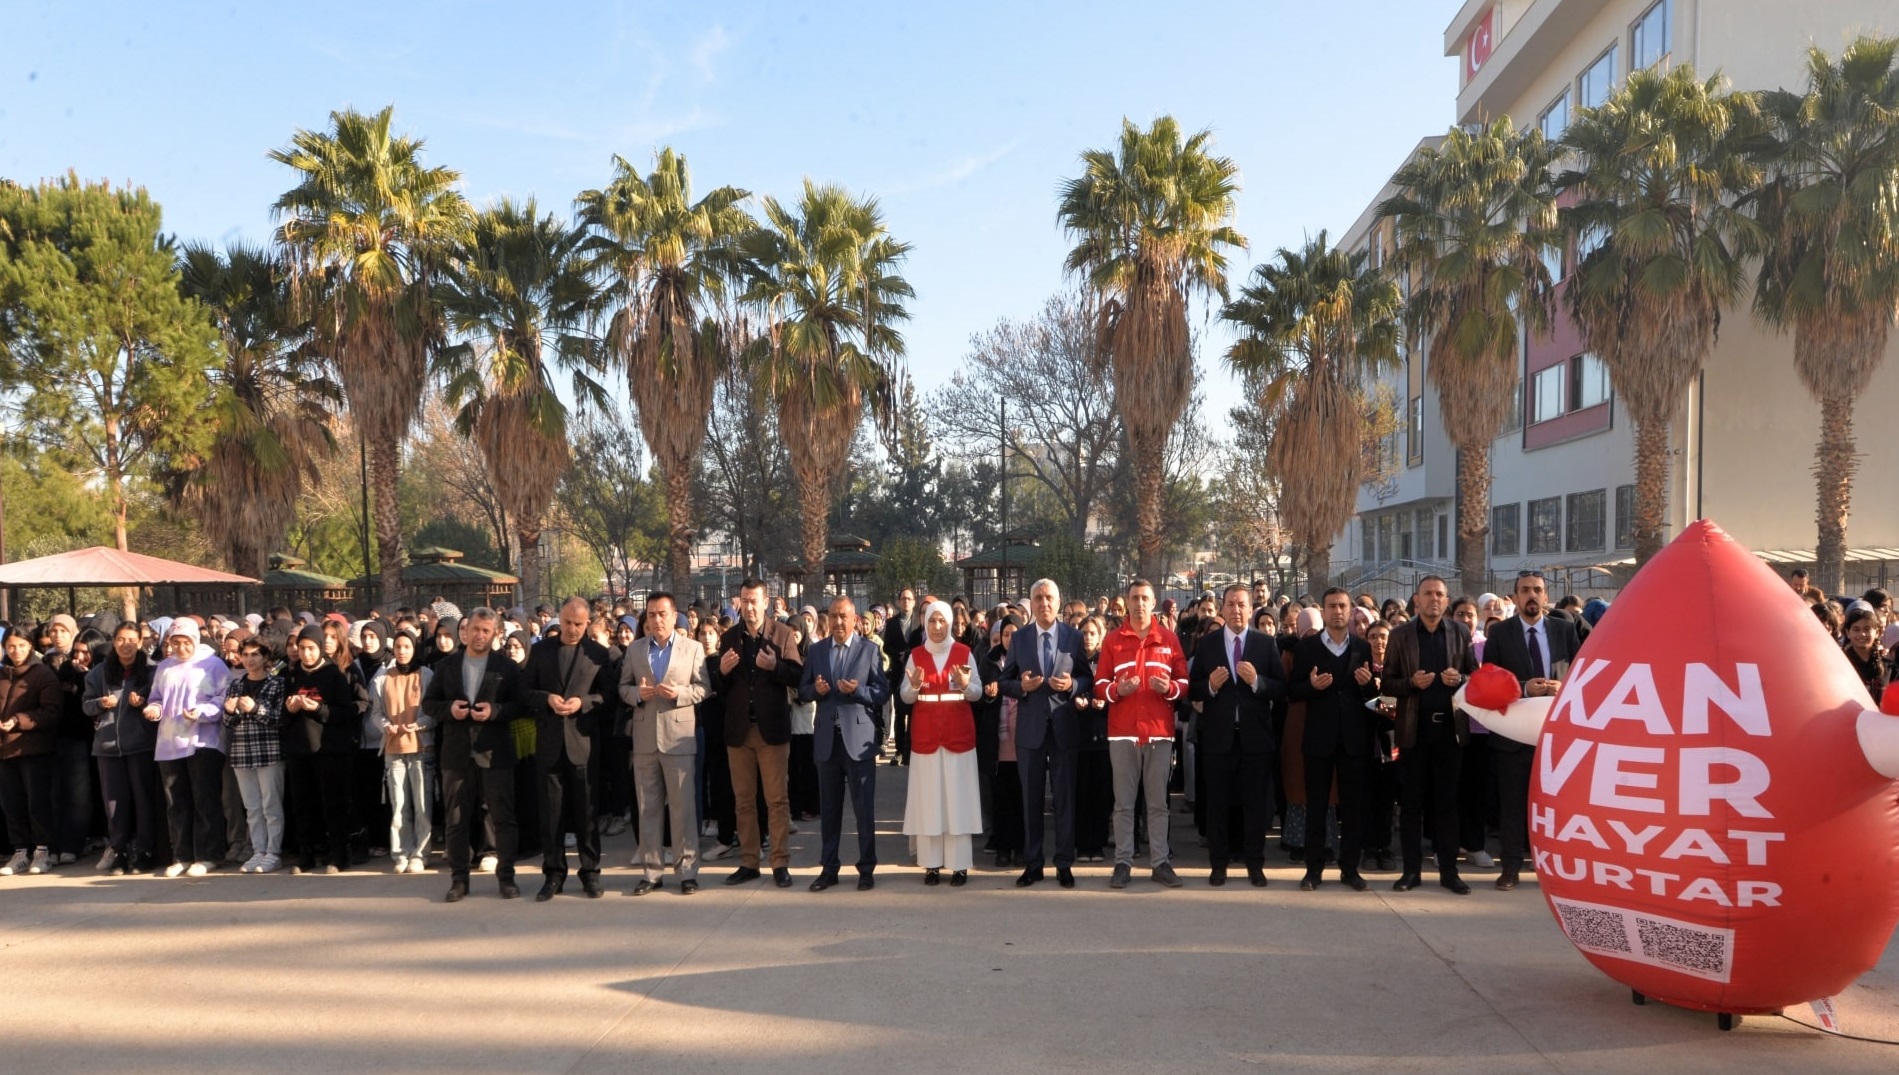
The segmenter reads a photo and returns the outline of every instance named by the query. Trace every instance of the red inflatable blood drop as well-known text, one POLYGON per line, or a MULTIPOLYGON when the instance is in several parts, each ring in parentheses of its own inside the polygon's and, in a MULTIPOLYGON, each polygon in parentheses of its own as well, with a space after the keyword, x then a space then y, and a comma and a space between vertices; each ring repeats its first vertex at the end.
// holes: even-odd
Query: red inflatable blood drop
POLYGON ((1470 704, 1485 709, 1501 712, 1522 696, 1521 684, 1513 673, 1495 664, 1484 664, 1471 674, 1465 693, 1466 699, 1470 704))
POLYGON ((1882 694, 1880 706, 1880 712, 1890 716, 1899 716, 1899 679, 1887 685, 1882 694))

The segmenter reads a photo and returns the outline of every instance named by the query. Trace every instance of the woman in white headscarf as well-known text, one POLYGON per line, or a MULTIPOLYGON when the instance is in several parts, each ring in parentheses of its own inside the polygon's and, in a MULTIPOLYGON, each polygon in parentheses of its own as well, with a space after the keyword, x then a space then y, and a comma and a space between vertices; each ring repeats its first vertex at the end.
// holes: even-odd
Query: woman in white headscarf
POLYGON ((222 702, 231 670, 201 639, 196 621, 183 616, 168 624, 162 638, 164 658, 155 670, 145 717, 157 724, 155 755, 165 796, 174 860, 164 871, 165 876, 201 876, 216 868, 226 852, 226 829, 222 801, 226 757, 222 702))
POLYGON ((951 886, 964 886, 972 860, 972 836, 982 829, 973 701, 982 696, 982 686, 969 646, 952 638, 953 613, 946 603, 934 600, 924 609, 924 645, 910 651, 900 691, 903 699, 914 706, 910 720, 911 759, 903 832, 915 838, 918 864, 925 869, 924 884, 939 885, 943 868, 952 870, 951 886))

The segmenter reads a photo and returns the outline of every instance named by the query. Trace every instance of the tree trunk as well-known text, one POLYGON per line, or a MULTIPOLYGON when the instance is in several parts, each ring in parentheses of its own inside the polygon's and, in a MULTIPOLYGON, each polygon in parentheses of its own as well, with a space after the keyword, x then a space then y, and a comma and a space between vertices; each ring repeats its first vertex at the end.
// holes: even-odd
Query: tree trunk
POLYGON ((1636 419, 1634 441, 1635 515, 1633 531, 1636 566, 1638 570, 1662 549, 1667 500, 1669 424, 1664 421, 1647 421, 1636 419))
POLYGON ((1306 584, 1308 593, 1316 600, 1332 585, 1330 577, 1330 544, 1322 545, 1314 544, 1308 548, 1307 557, 1306 584))
POLYGON ((1456 567, 1462 592, 1475 593, 1488 576, 1487 545, 1491 478, 1487 443, 1476 446, 1460 446, 1457 450, 1458 518, 1458 545, 1456 551, 1456 567))
POLYGON ((546 598, 543 592, 542 564, 539 549, 540 528, 538 524, 531 528, 524 526, 517 530, 516 537, 520 551, 517 566, 520 582, 521 605, 531 610, 546 598))
MULTIPOLYGON (((105 447, 107 480, 111 488, 116 550, 128 553, 128 504, 125 489, 125 478, 120 465, 120 440, 117 420, 109 417, 105 424, 106 443, 105 447)), ((137 622, 139 589, 134 586, 120 589, 121 617, 124 622, 137 622)))
POLYGON ((398 493, 400 466, 400 451, 396 445, 372 444, 370 451, 373 494, 372 508, 379 560, 379 599, 382 604, 393 608, 403 603, 401 572, 403 561, 398 493))
POLYGON ((1129 450, 1134 456, 1134 493, 1137 522, 1137 562, 1139 575, 1155 582, 1157 586, 1164 585, 1162 553, 1164 531, 1163 508, 1164 484, 1164 437, 1159 443, 1147 444, 1130 435, 1129 450))
POLYGON ((793 468, 800 471, 795 476, 799 491, 802 532, 802 555, 805 571, 801 595, 806 603, 816 604, 825 583, 824 564, 828 534, 828 504, 831 484, 829 475, 821 472, 804 474, 803 468, 793 468))
POLYGON ((1820 435, 1815 451, 1816 507, 1817 534, 1814 571, 1810 582, 1831 596, 1844 593, 1844 557, 1853 480, 1858 464, 1854 431, 1854 395, 1843 394, 1822 400, 1820 435))
POLYGON ((664 472, 669 526, 668 535, 668 564, 669 584, 675 593, 683 595, 691 593, 692 491, 692 473, 690 467, 665 467, 664 472))

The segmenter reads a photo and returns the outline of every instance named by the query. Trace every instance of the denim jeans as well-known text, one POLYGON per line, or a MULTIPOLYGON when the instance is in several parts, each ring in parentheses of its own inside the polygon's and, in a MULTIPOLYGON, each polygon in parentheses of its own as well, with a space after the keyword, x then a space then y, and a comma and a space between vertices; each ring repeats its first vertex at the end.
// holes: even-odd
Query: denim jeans
POLYGON ((431 832, 428 775, 425 769, 425 755, 421 753, 385 755, 383 760, 391 815, 389 845, 391 857, 398 860, 426 856, 431 832))
POLYGON ((237 782, 248 823, 248 835, 253 853, 281 857, 284 828, 284 766, 282 761, 258 767, 232 768, 231 772, 237 782))

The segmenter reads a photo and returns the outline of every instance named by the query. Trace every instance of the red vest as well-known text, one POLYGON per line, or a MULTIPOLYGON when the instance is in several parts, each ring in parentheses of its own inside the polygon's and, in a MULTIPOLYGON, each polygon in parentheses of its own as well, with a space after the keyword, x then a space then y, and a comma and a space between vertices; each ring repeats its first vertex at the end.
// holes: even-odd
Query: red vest
POLYGON ((922 646, 910 651, 912 659, 925 676, 910 718, 910 737, 912 753, 929 754, 941 749, 956 753, 974 750, 976 741, 973 711, 969 703, 949 682, 950 667, 967 667, 973 664, 970 649, 956 641, 951 647, 945 667, 936 668, 932 654, 922 646))

